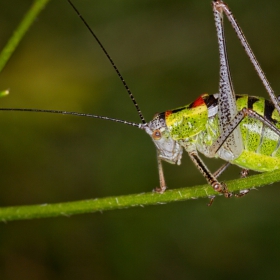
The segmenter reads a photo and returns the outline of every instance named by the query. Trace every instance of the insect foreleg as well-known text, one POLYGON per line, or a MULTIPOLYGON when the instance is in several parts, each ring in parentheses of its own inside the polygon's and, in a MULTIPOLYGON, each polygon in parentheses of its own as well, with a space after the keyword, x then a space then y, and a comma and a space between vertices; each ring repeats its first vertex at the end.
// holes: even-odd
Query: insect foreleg
POLYGON ((159 152, 157 152, 157 156, 158 166, 159 177, 160 187, 155 189, 156 192, 160 193, 164 193, 167 187, 165 181, 163 169, 162 165, 162 161, 159 156, 159 152))

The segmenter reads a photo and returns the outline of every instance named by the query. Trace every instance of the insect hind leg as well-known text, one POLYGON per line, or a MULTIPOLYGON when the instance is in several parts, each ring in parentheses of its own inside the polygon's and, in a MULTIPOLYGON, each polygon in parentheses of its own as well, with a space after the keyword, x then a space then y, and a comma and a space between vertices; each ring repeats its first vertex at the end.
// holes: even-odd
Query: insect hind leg
POLYGON ((210 157, 214 157, 229 137, 244 118, 248 116, 249 117, 253 118, 260 121, 265 125, 268 127, 279 136, 280 136, 280 132, 278 128, 272 123, 270 121, 253 110, 248 108, 243 108, 242 110, 238 112, 236 116, 232 119, 231 123, 225 127, 223 134, 221 134, 215 142, 209 148, 208 156, 210 157))
MULTIPOLYGON (((219 137, 213 144, 209 149, 208 157, 209 156, 213 158, 216 154, 220 149, 231 134, 245 117, 250 117, 260 121, 279 136, 280 136, 280 130, 272 123, 270 121, 253 110, 248 108, 244 108, 240 111, 239 111, 230 124, 225 129, 223 134, 219 136, 219 137)), ((214 173, 216 176, 221 174, 227 166, 228 165, 224 165, 214 173)), ((241 197, 245 195, 250 191, 248 190, 242 190, 239 194, 235 194, 235 197, 241 197)), ((248 170, 243 169, 241 175, 241 177, 246 177, 248 174, 248 170)))
POLYGON ((220 0, 216 0, 212 2, 213 8, 213 10, 217 12, 221 15, 224 13, 235 31, 236 34, 246 53, 250 60, 254 68, 263 84, 266 90, 269 95, 271 100, 279 114, 280 114, 280 106, 279 97, 276 97, 276 96, 260 65, 249 44, 243 32, 228 6, 220 0))

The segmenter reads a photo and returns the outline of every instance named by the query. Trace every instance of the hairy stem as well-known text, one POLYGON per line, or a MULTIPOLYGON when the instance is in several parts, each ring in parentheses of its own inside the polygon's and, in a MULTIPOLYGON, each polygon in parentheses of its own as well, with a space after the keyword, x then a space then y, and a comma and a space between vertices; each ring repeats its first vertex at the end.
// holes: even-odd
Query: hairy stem
MULTIPOLYGON (((0 209, 0 220, 4 222, 6 221, 53 217, 62 216, 70 216, 75 214, 92 213, 99 211, 102 212, 107 210, 111 210, 134 207, 141 207, 149 205, 154 205, 165 204, 171 202, 187 200, 212 196, 218 194, 208 185, 201 185, 177 189, 171 189, 162 194, 152 193, 154 192, 112 197, 92 199, 72 202, 51 204, 47 204, 24 206, 4 207, 0 209)), ((255 188, 274 183, 280 181, 280 170, 264 173, 243 179, 239 179, 226 182, 229 190, 233 192, 237 192, 241 190, 255 188)))

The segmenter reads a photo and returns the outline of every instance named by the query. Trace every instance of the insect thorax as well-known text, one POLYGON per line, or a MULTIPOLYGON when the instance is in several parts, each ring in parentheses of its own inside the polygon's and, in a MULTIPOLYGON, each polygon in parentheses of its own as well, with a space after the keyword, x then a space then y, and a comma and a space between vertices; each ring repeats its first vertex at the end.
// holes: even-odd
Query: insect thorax
MULTIPOLYGON (((146 132, 150 135, 158 150, 159 157, 167 162, 180 164, 183 148, 188 152, 196 150, 208 157, 211 145, 220 137, 218 114, 218 95, 210 95, 204 94, 197 99, 192 103, 186 106, 156 114, 152 121, 143 126, 146 132)), ((241 145, 241 152, 237 154, 228 149, 225 144, 221 147, 215 156, 238 165, 242 167, 258 171, 266 171, 272 160, 277 161, 274 165, 279 165, 280 151, 280 140, 278 136, 267 128, 259 121, 246 117, 240 124, 242 138, 241 145), (252 164, 249 159, 255 157, 259 159, 252 164), (265 163, 260 164, 261 160, 265 163)), ((237 98, 237 109, 240 110, 245 107, 251 108, 260 114, 270 118, 278 128, 280 126, 279 122, 280 118, 271 108, 271 103, 261 98, 238 95, 237 98)))
POLYGON ((195 145, 197 140, 197 136, 201 131, 205 130, 205 127, 208 120, 208 111, 207 106, 203 99, 209 97, 207 95, 203 95, 189 105, 157 114, 152 121, 148 123, 144 129, 150 135, 158 150, 159 156, 162 159, 171 163, 175 163, 180 164, 183 148, 184 147, 188 152, 193 149, 196 149, 195 145))

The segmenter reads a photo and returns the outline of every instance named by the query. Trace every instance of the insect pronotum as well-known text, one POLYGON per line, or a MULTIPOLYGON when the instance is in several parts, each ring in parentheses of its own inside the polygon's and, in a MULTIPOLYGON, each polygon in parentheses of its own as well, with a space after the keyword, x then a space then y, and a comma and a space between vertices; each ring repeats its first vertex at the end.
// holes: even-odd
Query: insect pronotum
MULTIPOLYGON (((242 176, 247 176, 249 170, 261 172, 271 171, 280 168, 280 107, 279 102, 272 89, 236 20, 227 5, 220 0, 213 1, 212 4, 218 40, 220 67, 219 92, 213 95, 203 94, 188 105, 156 114, 150 122, 146 122, 142 113, 135 99, 115 64, 100 41, 76 8, 70 0, 67 0, 91 33, 107 57, 122 82, 138 113, 141 123, 137 123, 96 115, 74 112, 51 110, 14 108, 0 108, 3 111, 41 112, 59 114, 64 114, 94 118, 113 121, 136 127, 144 131, 150 136, 156 147, 160 186, 154 190, 159 193, 163 193, 167 189, 162 166, 162 161, 180 165, 184 149, 210 185, 218 192, 229 198, 232 195, 225 184, 217 180, 218 176, 226 169, 229 164, 234 164, 242 168, 242 176), (223 24, 223 17, 224 13, 230 22, 263 84, 270 97, 270 101, 259 97, 244 95, 235 95, 232 83, 227 55, 223 24), (227 162, 213 174, 200 158, 198 152, 208 157, 219 157, 227 162)), ((247 191, 245 190, 236 196, 243 196, 247 191)))

